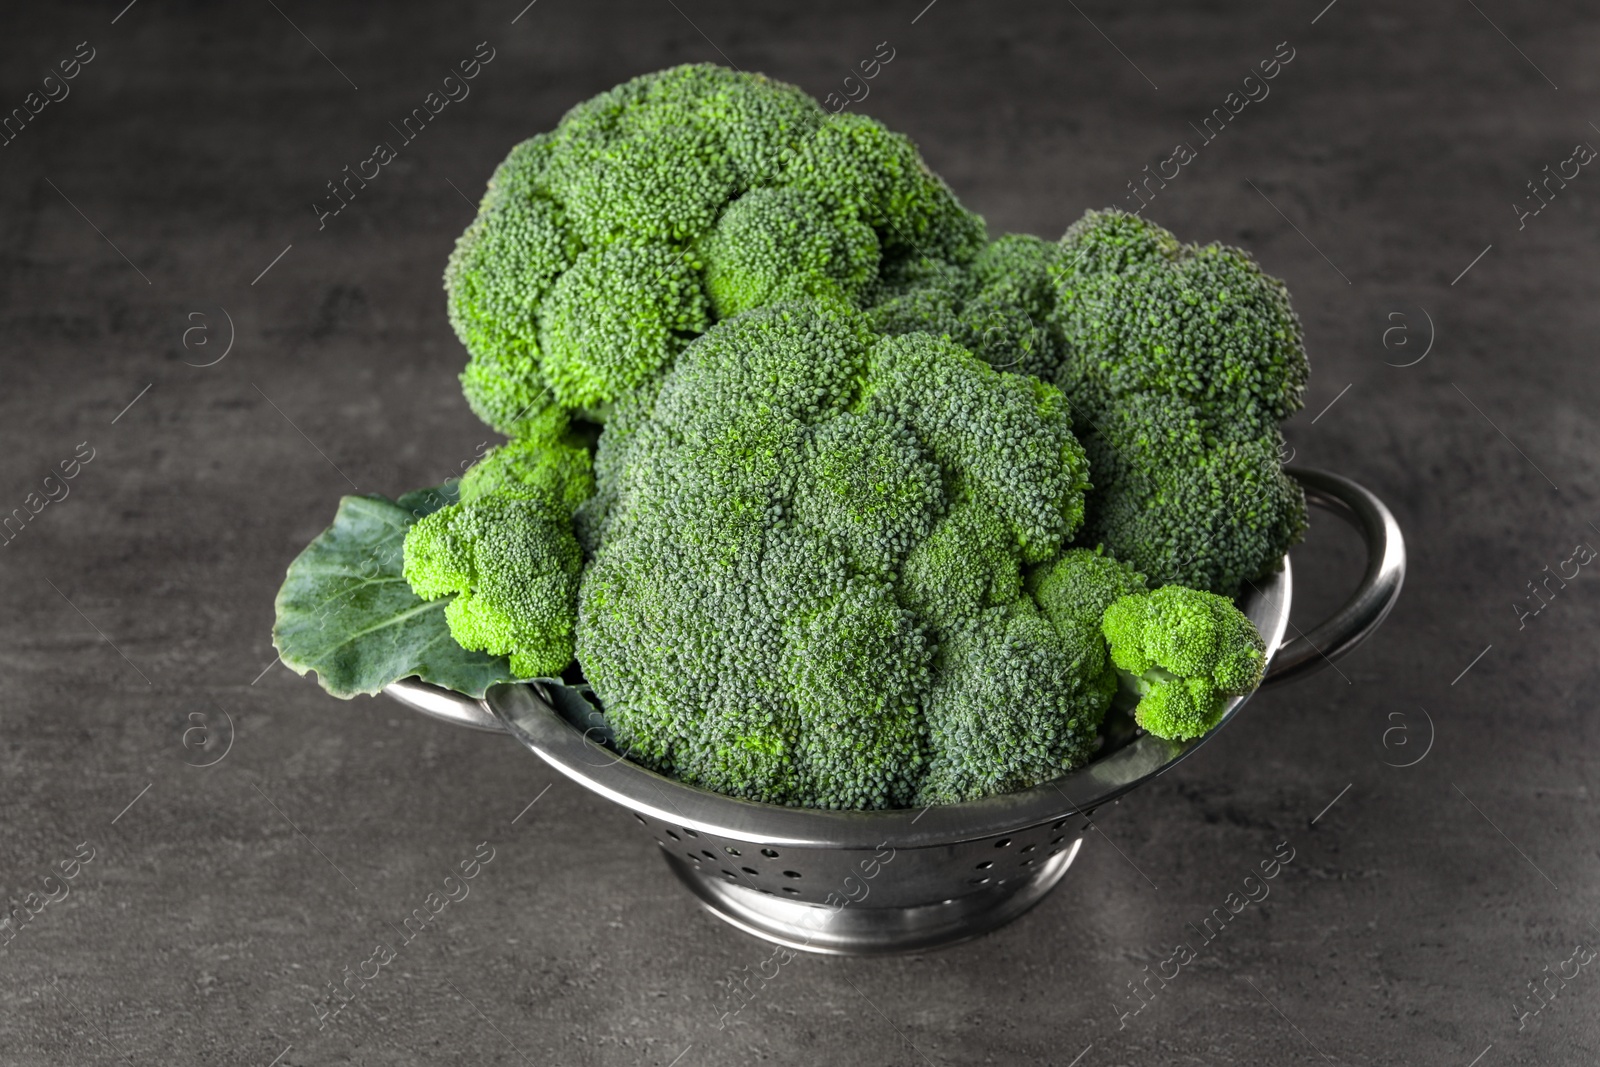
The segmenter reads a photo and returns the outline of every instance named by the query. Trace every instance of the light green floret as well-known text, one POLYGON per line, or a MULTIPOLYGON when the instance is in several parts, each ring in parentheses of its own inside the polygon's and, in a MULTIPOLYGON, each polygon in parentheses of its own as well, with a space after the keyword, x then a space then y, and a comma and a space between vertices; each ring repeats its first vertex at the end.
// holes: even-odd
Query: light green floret
POLYGON ((522 677, 558 675, 573 659, 577 593, 582 561, 565 506, 541 492, 519 497, 489 497, 469 503, 451 505, 420 519, 406 534, 404 575, 415 593, 427 601, 454 594, 444 613, 452 637, 464 648, 509 656, 512 671, 522 677))
POLYGON ((1167 585, 1151 593, 1125 596, 1113 603, 1102 616, 1102 628, 1115 667, 1123 676, 1123 686, 1139 698, 1134 718, 1146 731, 1166 739, 1185 740, 1203 735, 1220 720, 1229 696, 1248 694, 1259 685, 1265 666, 1265 643, 1249 619, 1226 598, 1202 591, 1167 585))
POLYGON ((489 496, 529 496, 550 499, 570 514, 593 494, 595 485, 591 455, 585 443, 566 432, 567 420, 564 413, 556 412, 537 433, 505 443, 492 449, 460 479, 460 498, 462 503, 471 503, 489 496))
POLYGON ((782 183, 815 192, 834 210, 855 212, 878 231, 886 251, 933 255, 959 263, 969 262, 982 246, 986 234, 982 219, 962 208, 945 182, 927 167, 910 138, 892 132, 871 118, 849 113, 830 116, 800 145, 785 169, 782 183))
POLYGON ((523 419, 551 403, 541 370, 535 313, 554 280, 573 262, 579 248, 567 229, 560 206, 543 197, 511 195, 492 185, 480 214, 458 241, 444 273, 450 323, 472 357, 462 376, 463 391, 475 414, 502 432, 514 434, 523 419))
POLYGON ((515 436, 524 414, 551 403, 605 417, 611 403, 654 377, 716 317, 802 298, 859 304, 878 271, 881 255, 930 254, 957 263, 970 261, 983 245, 983 225, 924 164, 911 141, 862 116, 828 114, 801 90, 766 78, 709 65, 689 65, 642 76, 573 107, 555 129, 520 144, 495 172, 476 219, 463 234, 445 277, 451 320, 472 358, 461 379, 472 409, 497 429, 515 436))
POLYGON ((584 252, 552 288, 539 313, 543 371, 558 402, 569 407, 598 407, 636 386, 670 362, 687 337, 699 333, 709 325, 709 308, 698 278, 682 252, 665 245, 617 246, 584 252))
POLYGON ((830 216, 816 195, 793 189, 758 189, 734 201, 696 247, 695 257, 704 267, 706 287, 717 316, 725 318, 762 305, 811 298, 855 303, 875 276, 879 258, 878 238, 872 229, 849 214, 830 216))

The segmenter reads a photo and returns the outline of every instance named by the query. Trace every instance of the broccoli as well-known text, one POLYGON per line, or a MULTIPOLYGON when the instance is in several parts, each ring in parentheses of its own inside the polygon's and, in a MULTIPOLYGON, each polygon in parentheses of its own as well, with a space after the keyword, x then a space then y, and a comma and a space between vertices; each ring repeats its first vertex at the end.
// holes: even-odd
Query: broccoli
POLYGON ((585 442, 569 429, 569 419, 561 409, 546 409, 538 425, 528 427, 526 435, 491 449, 461 477, 459 489, 460 500, 465 503, 492 496, 546 495, 558 502, 568 515, 593 494, 595 486, 591 453, 585 442))
POLYGON ((1054 310, 1058 247, 1031 235, 1007 234, 988 244, 965 266, 928 256, 913 256, 885 265, 881 280, 863 297, 875 327, 884 333, 926 332, 956 340, 995 368, 1049 379, 1061 362, 1061 338, 1050 316, 1054 310))
POLYGON ((512 671, 522 677, 558 675, 573 659, 577 588, 583 559, 571 525, 572 512, 594 492, 591 455, 569 430, 567 417, 552 411, 526 436, 491 450, 460 479, 459 500, 423 517, 405 533, 403 575, 417 595, 427 601, 454 594, 444 613, 451 636, 464 648, 509 656, 512 671))
POLYGON ((1139 699, 1134 718, 1141 727, 1158 736, 1182 741, 1200 736, 1217 724, 1230 696, 1245 695, 1259 686, 1265 667, 1265 644, 1250 620, 1226 598, 1198 590, 1168 584, 1148 594, 1135 593, 1119 598, 1105 610, 1101 626, 1123 686, 1139 699))
POLYGON ((1116 211, 1089 212, 1063 235, 1057 272, 1059 292, 1052 319, 1064 338, 1064 359, 1056 383, 1098 407, 1100 399, 1150 391, 1179 396, 1202 408, 1212 420, 1262 430, 1300 408, 1308 370, 1300 325, 1282 282, 1263 274, 1246 251, 1221 245, 1183 246, 1157 225, 1116 211))
POLYGON ((1082 670, 1089 676, 1103 679, 1111 665, 1108 653, 1100 637, 1102 615, 1109 606, 1121 597, 1146 592, 1146 577, 1126 564, 1119 562, 1099 548, 1069 548, 1051 562, 1032 571, 1027 578, 1026 587, 1056 630, 1083 654, 1082 670))
POLYGON ((456 594, 444 611, 450 634, 463 648, 509 656, 512 671, 521 678, 559 674, 573 659, 574 604, 583 561, 564 508, 557 499, 537 490, 525 496, 490 496, 471 503, 456 503, 422 518, 406 532, 403 575, 417 595, 428 601, 456 594))
MULTIPOLYGON (((1095 757, 1108 708, 1122 700, 1149 734, 1180 740, 1201 736, 1263 676, 1265 643, 1228 597, 1273 566, 1305 530, 1304 494, 1281 468, 1279 423, 1299 408, 1307 374, 1301 330, 1283 287, 1237 248, 1185 245, 1156 224, 1117 211, 1088 212, 1056 243, 1016 233, 991 239, 904 137, 859 114, 830 114, 794 86, 704 64, 641 76, 572 108, 555 128, 518 144, 499 166, 444 272, 450 322, 471 356, 460 378, 472 411, 508 436, 404 532, 403 578, 423 600, 451 599, 381 665, 426 662, 440 611, 461 648, 506 656, 516 677, 564 674, 576 658, 620 750, 641 765, 723 794, 774 804, 864 810, 965 801, 1043 783, 1095 757)), ((427 609, 405 595, 391 599, 401 620, 427 609)))
POLYGON ((492 176, 477 216, 460 238, 444 272, 450 321, 471 356, 461 381, 473 412, 500 431, 517 436, 525 419, 553 405, 605 419, 612 403, 662 372, 686 344, 716 321, 759 306, 808 297, 856 302, 877 277, 881 260, 926 254, 965 264, 984 244, 983 220, 962 208, 946 185, 924 165, 911 141, 860 115, 830 114, 796 87, 710 65, 688 65, 637 78, 573 108, 556 127, 517 146, 492 176))
POLYGON ((1299 323, 1282 283, 1262 273, 1245 251, 1222 246, 1185 246, 1156 224, 1118 212, 1089 212, 1063 236, 1056 270, 1059 288, 1050 321, 1060 333, 1062 359, 1052 379, 1068 396, 1084 424, 1095 484, 1079 543, 1104 545, 1114 556, 1144 571, 1155 585, 1171 583, 1233 596, 1245 583, 1273 569, 1306 528, 1306 505, 1301 487, 1279 466, 1284 444, 1276 423, 1299 408, 1308 370, 1299 323))
POLYGON ((1197 406, 1172 394, 1136 393, 1124 397, 1092 424, 1095 430, 1085 438, 1095 489, 1089 494, 1081 544, 1099 544, 1147 574, 1154 584, 1173 584, 1233 595, 1244 583, 1275 567, 1285 551, 1302 537, 1307 521, 1303 490, 1281 467, 1277 431, 1255 434, 1208 420, 1197 406))
POLYGON ((721 322, 685 348, 660 385, 651 410, 614 443, 610 429, 599 439, 597 493, 578 514, 604 509, 600 536, 580 587, 577 653, 622 747, 647 766, 720 792, 773 803, 840 808, 877 808, 964 798, 1035 784, 1087 759, 1111 690, 1080 673, 1075 655, 1021 585, 1021 568, 1054 558, 1080 522, 1088 469, 1059 391, 1033 379, 996 372, 951 341, 920 335, 880 337, 847 305, 770 305, 721 322), (950 565, 965 565, 963 580, 951 580, 950 565))
POLYGON ((926 333, 958 341, 997 369, 1039 377, 1062 389, 1088 453, 1094 488, 1077 544, 1103 547, 1147 574, 1154 584, 1182 584, 1232 596, 1247 582, 1272 569, 1306 529, 1306 506, 1300 485, 1283 473, 1277 460, 1285 448, 1276 424, 1299 407, 1308 371, 1300 327, 1281 282, 1262 274, 1248 254, 1225 246, 1187 247, 1154 223, 1117 211, 1090 211, 1055 245, 1025 235, 1003 234, 962 265, 927 255, 886 262, 863 298, 873 328, 892 334, 926 333))

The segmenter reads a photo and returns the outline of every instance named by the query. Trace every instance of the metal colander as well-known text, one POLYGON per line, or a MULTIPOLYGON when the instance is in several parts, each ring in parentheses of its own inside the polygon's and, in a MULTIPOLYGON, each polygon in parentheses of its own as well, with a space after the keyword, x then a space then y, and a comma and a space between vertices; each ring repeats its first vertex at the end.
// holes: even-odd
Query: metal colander
MULTIPOLYGON (((770 941, 811 952, 858 955, 917 950, 968 939, 1015 919, 1056 886, 1077 854, 1095 809, 1170 768, 1236 716, 1247 698, 1234 698, 1218 725, 1204 737, 1179 743, 1136 732, 1128 723, 1111 729, 1100 755, 1086 766, 1028 790, 959 804, 875 812, 845 812, 782 807, 727 797, 650 772, 609 748, 603 718, 575 690, 529 682, 494 687, 479 702, 409 678, 388 687, 389 695, 419 711, 463 725, 510 733, 565 776, 630 810, 640 827, 656 841, 669 867, 710 912, 738 928, 770 941)), ((1290 470, 1306 488, 1309 502, 1339 514, 1364 534, 1368 555, 1366 574, 1351 600, 1325 622, 1285 643, 1293 581, 1287 556, 1281 572, 1247 590, 1240 603, 1268 644, 1267 685, 1310 672, 1351 650, 1378 626, 1398 596, 1406 567, 1402 534, 1386 506, 1362 486, 1326 471, 1290 470)))

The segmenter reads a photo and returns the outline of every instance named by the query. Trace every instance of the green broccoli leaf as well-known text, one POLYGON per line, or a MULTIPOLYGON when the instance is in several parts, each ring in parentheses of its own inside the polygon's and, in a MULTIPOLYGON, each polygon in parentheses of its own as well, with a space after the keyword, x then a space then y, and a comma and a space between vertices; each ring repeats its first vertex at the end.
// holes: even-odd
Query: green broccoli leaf
POLYGON ((284 663, 301 675, 314 670, 323 689, 345 700, 358 694, 376 694, 388 683, 410 676, 477 698, 492 684, 515 680, 506 658, 463 649, 452 638, 444 617, 451 598, 425 601, 414 594, 402 574, 404 535, 419 517, 455 501, 454 485, 407 493, 398 504, 380 496, 345 496, 333 523, 292 562, 277 597, 273 641, 284 663))
POLYGON ((460 479, 453 479, 438 486, 409 491, 397 498, 395 503, 412 514, 414 521, 459 501, 460 497, 460 479))

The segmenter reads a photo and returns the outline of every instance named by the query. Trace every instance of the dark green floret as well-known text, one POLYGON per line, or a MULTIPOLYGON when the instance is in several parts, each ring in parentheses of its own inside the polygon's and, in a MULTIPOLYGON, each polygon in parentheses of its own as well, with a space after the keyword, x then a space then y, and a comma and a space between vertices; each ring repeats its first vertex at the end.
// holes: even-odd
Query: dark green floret
POLYGON ((595 460, 605 518, 581 591, 578 655, 620 741, 642 763, 720 792, 776 803, 829 807, 893 807, 1036 783, 1086 759, 1110 693, 1097 680, 1083 681, 1062 639, 1022 587, 1021 568, 1056 554, 1080 522, 1088 469, 1058 391, 1035 380, 996 372, 950 341, 923 335, 880 338, 849 309, 814 304, 767 307, 721 323, 687 348, 662 383, 649 418, 633 417, 614 454, 609 428, 595 460), (1037 730, 1044 734, 1015 753, 1016 739, 1037 730), (952 581, 952 565, 971 577, 952 581))

